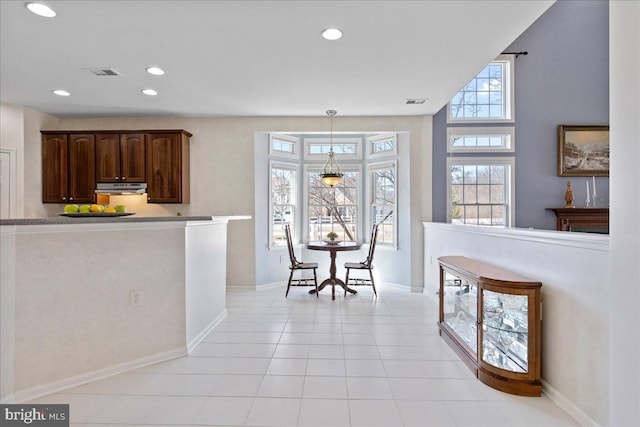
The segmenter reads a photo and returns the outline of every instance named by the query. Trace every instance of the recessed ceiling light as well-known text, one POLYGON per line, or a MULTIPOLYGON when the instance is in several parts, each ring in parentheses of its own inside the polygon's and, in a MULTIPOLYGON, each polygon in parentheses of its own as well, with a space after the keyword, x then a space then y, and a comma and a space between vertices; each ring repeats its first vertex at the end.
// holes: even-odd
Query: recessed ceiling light
POLYGON ((323 38, 327 40, 331 40, 332 41, 337 40, 341 38, 343 34, 341 30, 336 28, 327 28, 329 29, 325 29, 322 33, 323 38))
POLYGON ((25 7, 33 13, 43 17, 51 18, 56 16, 56 12, 44 3, 34 2, 25 2, 25 7))
POLYGON ((149 96, 154 96, 158 95, 158 92, 152 89, 146 89, 142 90, 142 93, 149 96))
POLYGON ((52 93, 59 96, 69 96, 71 95, 70 92, 64 90, 58 89, 56 90, 52 90, 52 93))
POLYGON ((407 98, 406 100, 406 104, 423 104, 426 102, 427 98, 407 98))
POLYGON ((149 73, 153 75, 160 76, 165 74, 165 71, 158 67, 149 67, 145 70, 149 73))

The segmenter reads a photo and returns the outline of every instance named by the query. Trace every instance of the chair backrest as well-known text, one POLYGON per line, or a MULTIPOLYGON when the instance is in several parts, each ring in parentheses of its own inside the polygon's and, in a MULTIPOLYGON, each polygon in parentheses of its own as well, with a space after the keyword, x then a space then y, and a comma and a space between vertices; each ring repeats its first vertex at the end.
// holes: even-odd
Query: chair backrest
POLYGON ((370 266, 372 264, 373 260, 376 243, 377 242, 378 230, 379 224, 375 224, 372 229, 372 231, 368 255, 366 259, 366 260, 362 263, 370 266))
POLYGON ((290 225, 285 223, 284 227, 285 235, 287 242, 288 250, 291 263, 292 266, 297 266, 295 265, 300 264, 300 262, 296 260, 293 245, 290 229, 290 225))

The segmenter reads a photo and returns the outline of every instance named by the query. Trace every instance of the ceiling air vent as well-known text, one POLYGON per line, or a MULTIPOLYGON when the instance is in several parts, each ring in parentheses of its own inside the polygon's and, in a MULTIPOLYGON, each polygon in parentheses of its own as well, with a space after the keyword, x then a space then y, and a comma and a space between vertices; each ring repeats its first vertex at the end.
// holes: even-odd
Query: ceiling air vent
POLYGON ((412 98, 410 99, 406 99, 406 104, 424 104, 426 100, 427 99, 417 98, 412 98))
POLYGON ((118 76, 121 74, 112 68, 91 68, 87 70, 97 76, 118 76))

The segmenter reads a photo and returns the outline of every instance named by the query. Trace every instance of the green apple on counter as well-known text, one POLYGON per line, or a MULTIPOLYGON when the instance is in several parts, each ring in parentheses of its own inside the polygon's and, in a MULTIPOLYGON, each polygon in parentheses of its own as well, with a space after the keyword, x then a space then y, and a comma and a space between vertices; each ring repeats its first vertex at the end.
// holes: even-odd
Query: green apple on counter
POLYGON ((66 204, 64 208, 64 213, 75 213, 79 212, 80 209, 78 205, 74 204, 66 204))
POLYGON ((123 205, 116 205, 115 207, 115 211, 119 213, 122 213, 126 212, 126 207, 123 205))
POLYGON ((90 212, 90 205, 81 205, 79 208, 79 212, 83 213, 87 213, 90 212))

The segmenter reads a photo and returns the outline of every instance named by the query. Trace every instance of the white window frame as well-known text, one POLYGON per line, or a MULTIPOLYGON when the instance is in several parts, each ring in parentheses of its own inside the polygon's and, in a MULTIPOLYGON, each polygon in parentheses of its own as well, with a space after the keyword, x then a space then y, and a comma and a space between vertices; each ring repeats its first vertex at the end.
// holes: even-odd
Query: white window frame
MULTIPOLYGON (((472 118, 457 118, 453 117, 451 110, 452 105, 450 101, 447 105, 447 123, 451 124, 456 123, 515 123, 515 95, 514 72, 515 66, 514 55, 506 55, 500 55, 494 60, 490 62, 487 66, 492 65, 499 64, 504 66, 503 89, 503 94, 502 94, 504 105, 503 118, 488 118, 484 117, 472 118)), ((472 78, 476 78, 477 74, 472 78)))
POLYGON ((286 134, 274 133, 269 133, 269 155, 275 156, 283 158, 298 159, 299 155, 300 138, 290 135, 286 134), (273 140, 277 140, 289 143, 292 145, 292 152, 278 150, 273 148, 273 140))
POLYGON ((398 196, 398 177, 397 160, 392 161, 380 162, 373 162, 367 165, 369 182, 368 189, 368 198, 369 202, 368 207, 368 217, 373 221, 371 228, 377 222, 373 218, 373 209, 375 205, 375 185, 374 172, 381 169, 394 168, 395 183, 393 207, 393 213, 390 218, 393 225, 393 233, 392 242, 379 242, 379 244, 388 247, 397 248, 398 246, 397 214, 398 196))
POLYGON ((511 126, 491 127, 472 127, 447 127, 447 153, 458 153, 462 152, 473 153, 486 153, 509 152, 515 152, 515 127, 511 126), (470 137, 468 136, 487 137, 500 137, 503 142, 503 146, 482 146, 454 147, 453 142, 455 137, 470 137))
POLYGON ((368 159, 377 159, 382 157, 393 156, 397 155, 397 133, 386 133, 384 134, 374 135, 366 138, 368 150, 367 151, 368 155, 368 159), (386 140, 393 140, 393 149, 379 152, 374 152, 373 148, 375 144, 381 141, 385 141, 386 140))
POLYGON ((505 184, 508 188, 504 190, 508 197, 507 203, 508 209, 506 210, 507 216, 505 223, 505 228, 513 227, 515 219, 515 157, 485 157, 447 157, 446 177, 447 187, 447 222, 452 223, 451 200, 451 169, 453 165, 504 165, 509 166, 508 176, 505 180, 505 184))
POLYGON ((274 224, 273 217, 274 211, 273 196, 273 184, 271 178, 273 169, 277 169, 288 170, 294 173, 294 177, 292 181, 294 186, 293 203, 289 204, 293 206, 293 210, 291 223, 292 233, 295 234, 296 218, 297 212, 299 209, 298 205, 299 195, 299 169, 297 163, 289 163, 270 160, 269 163, 269 191, 268 195, 269 199, 269 213, 268 218, 269 224, 268 228, 269 232, 269 248, 281 248, 286 246, 286 241, 281 244, 277 244, 273 239, 274 231, 274 224))
MULTIPOLYGON (((357 160, 362 159, 362 139, 354 137, 353 138, 339 137, 337 138, 333 137, 333 145, 344 144, 356 144, 356 153, 352 154, 335 153, 335 160, 357 160)), ((304 138, 304 160, 327 160, 327 153, 315 154, 311 154, 309 148, 311 144, 316 144, 331 145, 331 137, 315 137, 311 138, 304 138)))
MULTIPOLYGON (((303 174, 303 209, 302 225, 303 229, 302 234, 304 243, 309 239, 309 189, 309 183, 308 174, 315 173, 320 174, 322 170, 322 164, 305 164, 303 174)), ((357 205, 356 225, 357 231, 356 236, 353 236, 356 241, 361 241, 363 234, 363 209, 365 209, 362 203, 363 180, 362 169, 361 165, 349 164, 341 165, 343 172, 356 172, 358 175, 358 184, 356 187, 356 207, 357 205)))

